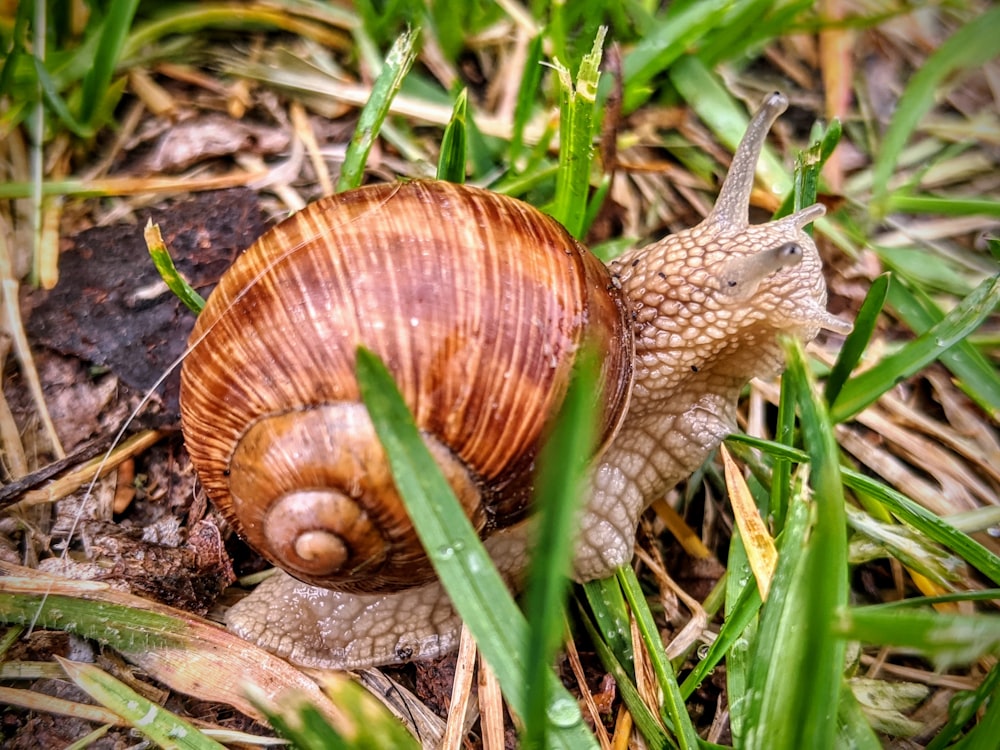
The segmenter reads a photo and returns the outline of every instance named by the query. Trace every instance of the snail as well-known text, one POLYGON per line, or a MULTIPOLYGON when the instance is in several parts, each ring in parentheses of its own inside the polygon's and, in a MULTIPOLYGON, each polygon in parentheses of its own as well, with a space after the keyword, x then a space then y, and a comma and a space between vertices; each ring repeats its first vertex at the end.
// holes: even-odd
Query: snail
POLYGON ((515 581, 529 554, 528 510, 536 452, 566 390, 576 351, 588 340, 600 351, 600 448, 590 464, 586 502, 575 551, 574 576, 581 581, 604 577, 631 559, 639 514, 697 468, 734 428, 738 392, 755 376, 774 376, 782 367, 779 333, 810 340, 823 328, 843 333, 851 326, 828 312, 819 254, 803 228, 825 212, 819 204, 761 226, 747 222, 755 166, 768 131, 788 101, 777 92, 769 96, 750 123, 714 208, 702 223, 603 264, 552 219, 518 200, 468 186, 431 181, 369 186, 321 199, 273 228, 241 255, 221 280, 197 321, 181 377, 182 426, 188 450, 205 491, 240 535, 286 573, 271 577, 227 612, 231 630, 294 662, 309 666, 351 668, 438 656, 456 647, 459 623, 403 509, 353 376, 359 343, 378 354, 393 374, 426 442, 503 575, 515 581))

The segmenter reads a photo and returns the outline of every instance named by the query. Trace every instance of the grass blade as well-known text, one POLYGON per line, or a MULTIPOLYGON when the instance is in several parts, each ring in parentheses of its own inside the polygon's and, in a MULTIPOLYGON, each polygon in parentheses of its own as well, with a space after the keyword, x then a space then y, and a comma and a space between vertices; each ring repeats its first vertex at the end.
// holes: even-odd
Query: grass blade
MULTIPOLYGON (((388 371, 376 356, 360 347, 357 356, 357 374, 362 396, 390 462, 394 479, 430 560, 459 613, 473 634, 481 651, 495 672, 512 710, 519 716, 527 715, 525 675, 529 673, 525 657, 525 644, 529 641, 527 623, 511 596, 419 434, 411 416, 388 371)), ((546 708, 551 747, 579 748, 596 747, 596 741, 584 724, 577 703, 561 684, 551 670, 546 670, 550 698, 546 708)))
POLYGON ((197 730, 193 725, 154 703, 94 665, 70 661, 56 655, 56 659, 72 681, 98 703, 118 714, 137 730, 166 750, 224 750, 224 746, 207 737, 197 730))
POLYGON ((971 20, 942 44, 911 77, 895 108, 894 114, 882 142, 876 151, 874 160, 871 210, 877 218, 887 214, 888 184, 905 145, 922 117, 942 95, 942 83, 956 71, 981 65, 1000 54, 1000 36, 995 32, 1000 25, 1000 7, 996 7, 971 20))
POLYGON ((1000 274, 986 280, 939 322, 894 354, 846 383, 837 399, 830 408, 832 418, 835 423, 845 421, 872 403, 901 380, 918 372, 972 332, 989 316, 1000 302, 1000 274))
POLYGON ((384 120, 388 113, 391 102, 416 58, 417 32, 408 30, 399 36, 387 55, 382 68, 373 86, 371 94, 360 114, 358 124, 348 146, 337 185, 337 192, 357 187, 361 184, 368 156, 384 120))
POLYGON ((693 46, 706 37, 712 29, 717 28, 731 6, 730 0, 707 0, 697 3, 673 3, 666 14, 662 14, 656 19, 652 28, 647 30, 640 42, 623 58, 623 67, 625 87, 624 112, 631 112, 649 96, 650 91, 647 87, 652 79, 670 68, 693 46))
MULTIPOLYGON (((663 748, 673 747, 659 720, 649 709, 633 682, 632 678, 626 671, 597 631, 595 625, 581 608, 580 617, 604 667, 615 679, 623 701, 631 714, 640 732, 650 747, 663 748)), ((619 586, 617 578, 606 579, 619 586)))
POLYGON ((846 605, 848 594, 846 520, 838 448, 823 402, 816 396, 799 344, 787 346, 788 376, 795 389, 801 413, 802 429, 811 462, 811 486, 815 502, 803 500, 793 504, 792 516, 799 521, 786 529, 782 538, 777 572, 757 637, 756 667, 764 678, 752 680, 751 697, 760 704, 758 721, 750 720, 747 747, 788 748, 833 748, 846 644, 834 636, 831 626, 836 612, 846 605))
MULTIPOLYGON (((932 540, 950 549, 994 583, 1000 586, 1000 557, 996 556, 974 539, 898 491, 861 473, 843 468, 842 473, 844 485, 885 505, 893 515, 926 535, 932 540)), ((742 444, 751 445, 775 456, 779 456, 800 462, 808 461, 809 457, 801 451, 772 442, 744 435, 734 435, 729 438, 731 445, 742 444)))
POLYGON ((635 673, 633 648, 628 610, 621 586, 614 577, 589 581, 583 584, 583 589, 603 641, 614 655, 615 660, 624 667, 633 678, 635 673))
POLYGON ((575 531, 577 527, 588 459, 593 454, 596 437, 594 394, 598 392, 598 362, 593 350, 585 349, 578 358, 569 388, 552 432, 537 460, 540 468, 536 485, 537 530, 525 597, 529 636, 527 647, 526 698, 528 713, 523 716, 523 746, 546 748, 548 722, 545 713, 550 685, 547 675, 562 637, 575 531))
POLYGON ((437 172, 438 179, 456 183, 465 183, 468 146, 468 142, 466 126, 467 108, 467 89, 463 88, 456 98, 451 119, 443 134, 437 172))
POLYGON ((251 691, 250 698, 275 730, 302 750, 354 750, 360 748, 390 748, 401 750, 417 750, 420 746, 411 734, 389 713, 384 709, 366 689, 342 673, 330 672, 322 675, 323 689, 343 712, 353 720, 349 727, 338 729, 303 695, 292 693, 275 701, 258 691, 251 691))
POLYGON ((955 665, 971 663, 983 657, 1000 653, 1000 617, 993 615, 972 615, 952 614, 926 609, 903 611, 897 608, 859 607, 847 609, 838 619, 835 630, 840 637, 869 643, 890 645, 920 653, 932 660, 938 669, 947 669, 955 665))
POLYGON ((290 689, 305 694, 338 726, 348 720, 326 699, 313 680, 283 660, 200 618, 142 598, 116 591, 106 583, 67 580, 0 562, 0 621, 63 630, 86 637, 113 648, 161 682, 175 690, 208 701, 226 703, 256 719, 261 716, 245 694, 247 685, 255 684, 274 697, 290 689))
POLYGON ((733 647, 737 640, 744 637, 747 628, 760 609, 762 603, 756 583, 750 575, 743 583, 742 593, 737 597, 735 605, 729 607, 726 618, 715 639, 704 656, 680 685, 682 695, 686 700, 710 674, 713 669, 723 660, 733 647))
POLYGON ((524 132, 531 118, 538 90, 541 85, 543 68, 542 59, 544 37, 540 34, 534 37, 529 44, 521 80, 519 85, 513 120, 513 127, 508 152, 507 163, 517 170, 524 150, 524 132))
POLYGON ((878 324, 878 320, 887 298, 891 277, 887 274, 882 274, 874 280, 856 316, 853 329, 846 338, 835 363, 826 381, 824 396, 828 404, 835 403, 850 374, 858 364, 878 324))
POLYGON ((157 270, 170 290, 195 314, 200 314, 205 305, 205 300, 180 274, 175 265, 162 237, 159 227, 150 220, 144 230, 144 235, 148 251, 157 270))
MULTIPOLYGON (((699 117, 718 137, 723 144, 734 151, 746 129, 749 118, 744 108, 735 101, 720 79, 695 56, 681 58, 670 70, 671 79, 678 91, 697 113, 699 117)), ((793 183, 785 166, 769 147, 765 146, 758 161, 757 174, 763 185, 777 196, 791 191, 793 183)))
MULTIPOLYGON (((995 664, 977 688, 973 691, 965 691, 957 694, 950 704, 949 719, 927 746, 925 750, 944 750, 968 722, 972 720, 988 698, 994 710, 1000 710, 1000 664, 995 664)), ((987 736, 993 738, 1000 736, 1000 729, 993 729, 987 736)), ((972 733, 979 733, 976 728, 972 733)))
POLYGON ((699 746, 699 738, 685 706, 685 702, 680 692, 675 673, 665 652, 662 639, 657 628, 635 572, 631 566, 623 566, 617 570, 617 577, 637 623, 651 661, 658 685, 662 691, 667 717, 682 750, 693 750, 699 746))
POLYGON ((575 85, 568 69, 557 62, 556 67, 559 81, 561 98, 560 115, 560 142, 559 169, 556 175, 555 203, 552 214, 575 238, 581 238, 586 218, 590 184, 590 174, 593 152, 594 119, 597 88, 600 76, 599 69, 607 27, 601 27, 595 39, 592 51, 582 60, 575 85))
POLYGON ((101 106, 106 104, 106 96, 115 70, 122 55, 130 28, 140 0, 113 0, 107 8, 91 65, 82 79, 82 96, 80 102, 80 120, 91 128, 95 127, 102 115, 101 106))
MULTIPOLYGON (((940 360, 958 379, 963 391, 986 411, 995 420, 1000 420, 1000 377, 996 369, 969 340, 961 340, 954 347, 941 354, 940 360)), ((906 283, 894 283, 889 290, 888 303, 912 331, 919 335, 941 321, 944 315, 926 293, 906 283)))

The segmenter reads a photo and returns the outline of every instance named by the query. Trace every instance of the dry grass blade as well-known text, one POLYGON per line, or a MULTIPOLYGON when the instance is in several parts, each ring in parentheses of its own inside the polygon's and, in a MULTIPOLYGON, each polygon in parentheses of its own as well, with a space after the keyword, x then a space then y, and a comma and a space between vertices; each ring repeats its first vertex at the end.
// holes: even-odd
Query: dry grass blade
POLYGON ((131 437, 122 443, 107 455, 94 458, 83 465, 50 482, 41 488, 24 492, 20 500, 5 509, 6 513, 18 513, 38 505, 56 502, 85 486, 99 476, 104 476, 119 467, 123 462, 140 455, 162 439, 163 433, 156 430, 146 430, 131 437))
POLYGON ((777 551, 752 495, 737 465, 724 445, 719 449, 725 465, 726 481, 736 521, 743 539, 749 564, 753 572, 763 601, 767 601, 767 596, 777 563, 777 551))
POLYGON ((92 722, 103 724, 126 725, 125 720, 115 713, 105 708, 63 699, 29 690, 0 687, 0 703, 12 706, 18 706, 35 710, 69 717, 82 718, 92 722))

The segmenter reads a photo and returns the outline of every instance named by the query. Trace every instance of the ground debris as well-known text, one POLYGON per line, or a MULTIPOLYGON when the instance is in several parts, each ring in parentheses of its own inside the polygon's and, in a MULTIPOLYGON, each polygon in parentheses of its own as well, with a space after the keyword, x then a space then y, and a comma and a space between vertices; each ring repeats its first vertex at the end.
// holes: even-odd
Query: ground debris
MULTIPOLYGON (((66 356, 76 356, 96 366, 110 369, 123 383, 144 393, 153 387, 183 352, 195 317, 165 286, 149 258, 140 225, 130 224, 88 229, 72 239, 72 247, 62 254, 60 282, 52 291, 31 291, 28 302, 33 307, 27 325, 29 335, 38 342, 66 356)), ((159 224, 179 270, 194 287, 203 291, 212 286, 237 255, 263 232, 264 226, 255 193, 244 188, 203 193, 167 208, 140 212, 143 223, 147 217, 159 224)), ((177 422, 179 379, 175 370, 157 391, 164 404, 162 424, 177 422)))

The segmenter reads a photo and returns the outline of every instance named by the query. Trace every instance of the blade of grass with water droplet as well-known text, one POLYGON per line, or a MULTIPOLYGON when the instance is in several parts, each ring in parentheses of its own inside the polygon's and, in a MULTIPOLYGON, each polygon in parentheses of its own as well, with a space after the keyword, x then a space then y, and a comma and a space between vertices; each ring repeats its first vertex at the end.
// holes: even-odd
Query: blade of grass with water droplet
MULTIPOLYGON (((632 715, 636 726, 650 747, 671 747, 670 741, 658 718, 649 709, 635 685, 632 676, 628 674, 609 647, 582 606, 579 609, 579 617, 591 639, 604 667, 615 679, 623 701, 632 715)), ((615 585, 620 587, 617 578, 611 578, 615 585)))
POLYGON ((835 742, 840 689, 842 685, 845 643, 833 635, 831 626, 836 612, 846 605, 848 592, 846 522, 838 448, 823 401, 817 396, 799 342, 788 342, 785 349, 788 368, 784 377, 792 382, 800 409, 802 432, 810 460, 810 493, 796 493, 789 517, 797 522, 786 526, 780 541, 778 566, 757 634, 749 697, 757 709, 750 712, 746 747, 787 748, 832 748, 835 742))
MULTIPOLYGON (((360 347, 357 353, 357 375, 362 397, 390 463, 394 480, 430 559, 458 612, 470 629, 481 651, 495 672, 512 710, 521 717, 527 713, 525 675, 529 672, 525 660, 525 647, 529 638, 527 624, 436 463, 429 453, 389 372, 376 355, 360 347)), ((550 669, 545 677, 550 683, 547 709, 549 741, 552 747, 579 748, 596 747, 596 740, 586 728, 575 700, 564 688, 550 669)))
POLYGON ((522 717, 524 727, 522 741, 523 747, 542 748, 547 744, 548 723, 545 715, 550 684, 547 676, 564 632, 565 608, 574 551, 573 546, 583 499, 585 473, 596 442, 595 417, 599 412, 593 400, 601 391, 598 385, 598 361, 593 349, 584 347, 577 357, 572 378, 557 420, 538 457, 539 470, 536 482, 536 530, 524 599, 529 635, 526 651, 526 700, 528 713, 522 717))
POLYGON ((878 364, 846 382, 838 398, 830 407, 831 417, 835 423, 845 421, 872 403, 902 379, 917 373, 979 327, 1000 303, 1000 275, 985 280, 980 285, 941 320, 894 354, 887 357, 878 364))
MULTIPOLYGON (((952 348, 942 353, 939 360, 959 379, 959 385, 965 393, 990 414, 994 420, 1000 420, 1000 375, 983 353, 967 340, 961 340, 952 348)), ((919 335, 940 322, 945 315, 931 298, 918 287, 897 278, 895 283, 891 284, 888 293, 888 304, 910 329, 919 335)))
POLYGON ((681 695, 674 670, 665 652, 663 642, 638 579, 632 567, 627 565, 617 569, 616 576, 636 620, 650 659, 658 685, 663 694, 663 705, 661 713, 673 732, 682 750, 693 750, 699 747, 699 738, 686 708, 684 699, 681 695))
POLYGON ((134 728, 166 750, 224 750, 224 746, 203 735, 193 725, 154 703, 94 665, 70 661, 55 655, 57 660, 72 681, 98 703, 118 714, 134 728))

